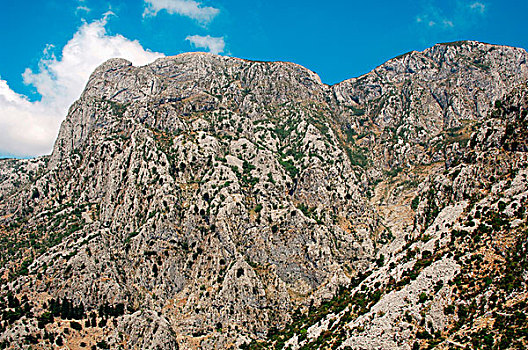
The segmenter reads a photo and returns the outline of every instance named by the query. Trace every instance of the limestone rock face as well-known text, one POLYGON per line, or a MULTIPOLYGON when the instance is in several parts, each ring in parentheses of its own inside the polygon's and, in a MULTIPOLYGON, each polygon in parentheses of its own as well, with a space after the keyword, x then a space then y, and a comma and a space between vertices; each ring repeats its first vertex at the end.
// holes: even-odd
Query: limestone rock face
POLYGON ((506 205, 518 230, 525 228, 525 215, 517 212, 526 200, 522 177, 526 156, 526 87, 528 54, 524 50, 472 42, 444 44, 393 59, 364 76, 332 86, 324 85, 316 74, 294 63, 259 62, 199 53, 162 58, 144 67, 135 67, 123 59, 110 59, 95 70, 79 100, 71 106, 50 156, 32 160, 0 160, 0 229, 5 253, 1 258, 1 344, 21 349, 36 341, 44 349, 58 346, 161 349, 265 347, 337 346, 356 348, 410 348, 411 343, 434 330, 448 330, 454 319, 442 312, 461 291, 450 286, 466 267, 462 255, 445 254, 461 229, 461 220, 473 214, 475 200, 493 202, 500 192, 508 191, 506 205), (501 163, 490 165, 492 156, 500 155, 501 163), (491 168, 495 179, 482 178, 491 168))
POLYGON ((343 105, 349 108, 340 116, 347 121, 353 131, 363 137, 360 141, 370 148, 374 148, 378 156, 375 162, 377 166, 386 169, 421 164, 426 164, 439 160, 441 156, 436 151, 439 143, 448 141, 442 131, 453 129, 463 129, 470 121, 481 120, 487 117, 493 104, 509 91, 516 83, 524 81, 528 76, 527 54, 523 49, 503 47, 475 42, 458 42, 454 43, 439 44, 422 52, 411 52, 391 60, 363 76, 345 81, 332 87, 337 100, 343 105), (392 148, 385 147, 387 142, 393 144, 392 148))

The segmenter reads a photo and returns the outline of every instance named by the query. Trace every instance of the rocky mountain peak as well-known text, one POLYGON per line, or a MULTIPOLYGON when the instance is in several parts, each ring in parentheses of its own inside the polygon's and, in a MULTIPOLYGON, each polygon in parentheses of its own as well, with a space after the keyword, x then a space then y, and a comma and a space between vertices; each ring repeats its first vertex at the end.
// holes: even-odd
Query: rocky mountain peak
POLYGON ((399 349, 460 346, 467 344, 502 344, 518 334, 515 347, 525 346, 526 319, 515 315, 526 312, 526 228, 527 174, 526 139, 527 53, 522 49, 461 41, 399 56, 364 75, 328 87, 312 71, 292 63, 252 61, 195 52, 162 58, 140 68, 123 59, 110 59, 95 70, 80 98, 71 107, 61 129, 51 156, 32 160, 0 161, 0 246, 6 253, 0 257, 1 345, 21 349, 36 341, 42 348, 94 346, 157 349, 280 348, 399 349))

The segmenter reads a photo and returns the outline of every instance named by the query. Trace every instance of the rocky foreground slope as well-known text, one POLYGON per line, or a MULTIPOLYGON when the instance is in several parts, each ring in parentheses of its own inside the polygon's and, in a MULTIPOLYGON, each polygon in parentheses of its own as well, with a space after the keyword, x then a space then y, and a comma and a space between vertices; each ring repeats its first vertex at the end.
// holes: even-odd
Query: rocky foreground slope
POLYGON ((471 42, 457 42, 399 56, 363 76, 328 87, 313 72, 292 63, 251 61, 198 53, 165 58, 139 68, 120 58, 107 61, 93 73, 81 98, 72 105, 50 156, 29 160, 0 160, 1 327, 0 346, 14 348, 121 348, 125 349, 320 348, 349 349, 490 348, 525 348, 527 344, 527 222, 525 210, 528 198, 527 163, 528 54, 522 49, 471 42))

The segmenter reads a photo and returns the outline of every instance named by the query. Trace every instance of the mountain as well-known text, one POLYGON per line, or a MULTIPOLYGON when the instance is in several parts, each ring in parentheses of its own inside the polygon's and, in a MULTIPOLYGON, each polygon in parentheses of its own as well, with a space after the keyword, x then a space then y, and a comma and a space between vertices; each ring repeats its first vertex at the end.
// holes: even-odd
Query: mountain
POLYGON ((0 345, 4 348, 96 348, 189 349, 258 348, 324 349, 525 348, 527 344, 527 222, 525 210, 528 198, 527 163, 528 54, 523 49, 472 42, 455 42, 396 57, 367 74, 329 87, 307 68, 284 62, 258 62, 194 52, 160 59, 144 67, 134 67, 124 59, 110 59, 95 70, 79 100, 71 106, 50 156, 27 160, 0 160, 1 328, 0 345))

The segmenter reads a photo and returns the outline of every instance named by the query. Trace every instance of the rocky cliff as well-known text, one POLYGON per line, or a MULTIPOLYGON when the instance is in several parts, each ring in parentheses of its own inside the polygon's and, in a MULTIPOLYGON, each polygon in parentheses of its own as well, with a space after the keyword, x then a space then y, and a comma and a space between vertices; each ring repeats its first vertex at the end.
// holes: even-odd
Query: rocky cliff
POLYGON ((51 156, 32 160, 0 160, 1 298, 2 319, 0 345, 15 348, 81 347, 166 349, 183 348, 364 348, 406 349, 430 346, 526 346, 526 258, 526 126, 528 54, 522 49, 459 41, 399 56, 363 76, 328 87, 313 72, 292 63, 251 61, 198 53, 162 58, 144 67, 135 67, 123 59, 108 60, 93 73, 82 96, 70 107, 51 156))

